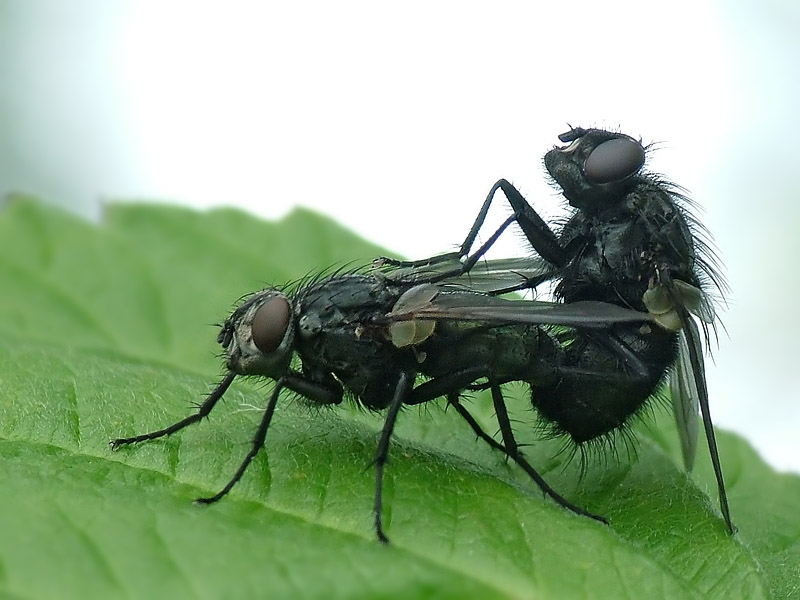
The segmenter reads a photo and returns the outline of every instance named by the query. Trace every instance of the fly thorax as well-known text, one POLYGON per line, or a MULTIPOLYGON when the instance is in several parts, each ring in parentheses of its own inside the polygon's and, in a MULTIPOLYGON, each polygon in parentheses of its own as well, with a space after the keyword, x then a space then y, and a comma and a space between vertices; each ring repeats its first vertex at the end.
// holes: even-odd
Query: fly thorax
POLYGON ((318 313, 308 313, 302 315, 297 321, 297 330, 299 335, 303 338, 312 338, 318 335, 322 329, 322 321, 318 313))

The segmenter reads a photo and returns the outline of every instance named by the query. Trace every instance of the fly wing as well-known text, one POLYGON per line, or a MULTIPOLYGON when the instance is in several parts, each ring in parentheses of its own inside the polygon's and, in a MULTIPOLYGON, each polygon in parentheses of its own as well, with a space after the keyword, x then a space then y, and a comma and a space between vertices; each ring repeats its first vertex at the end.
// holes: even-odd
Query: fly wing
POLYGON ((559 325, 578 328, 605 329, 621 323, 642 323, 653 322, 653 317, 649 314, 602 302, 586 301, 567 304, 529 300, 513 300, 462 290, 428 284, 413 287, 403 294, 388 317, 395 322, 412 320, 459 320, 492 324, 559 325))
MULTIPOLYGON (((720 507, 724 519, 731 533, 735 533, 736 529, 731 520, 728 502, 715 434, 711 418, 707 386, 705 375, 704 362, 699 330, 694 320, 684 306, 678 306, 678 312, 682 325, 682 332, 685 336, 686 344, 681 349, 681 354, 687 357, 685 371, 692 374, 687 379, 691 389, 696 393, 696 401, 699 406, 710 455, 718 487, 720 507)), ((684 451, 684 461, 687 462, 687 449, 690 450, 692 433, 691 426, 682 427, 679 420, 679 433, 684 451)), ((695 401, 683 399, 679 401, 681 406, 679 410, 683 412, 692 405, 695 401)))
POLYGON ((494 294, 516 290, 534 288, 543 282, 554 278, 557 274, 549 263, 537 256, 532 257, 512 258, 481 261, 466 273, 441 280, 444 285, 463 287, 475 291, 494 294))
POLYGON ((457 256, 440 256, 425 262, 400 263, 396 265, 377 262, 375 267, 391 281, 406 283, 426 283, 436 282, 448 286, 468 289, 476 292, 495 293, 535 287, 544 281, 554 278, 556 274, 551 265, 537 256, 479 261, 467 271, 463 273, 463 264, 457 256))
MULTIPOLYGON (((699 403, 698 384, 704 386, 704 374, 696 374, 691 364, 687 336, 682 329, 679 334, 679 344, 677 360, 669 376, 669 382, 673 407, 681 448, 684 465, 687 471, 691 472, 695 459, 697 450, 699 430, 699 403), (701 384, 697 377, 703 378, 703 384, 701 384)), ((693 340, 699 340, 699 333, 693 319, 688 319, 689 327, 695 329, 692 336, 693 340)), ((703 368, 702 351, 698 351, 701 369, 703 368)))

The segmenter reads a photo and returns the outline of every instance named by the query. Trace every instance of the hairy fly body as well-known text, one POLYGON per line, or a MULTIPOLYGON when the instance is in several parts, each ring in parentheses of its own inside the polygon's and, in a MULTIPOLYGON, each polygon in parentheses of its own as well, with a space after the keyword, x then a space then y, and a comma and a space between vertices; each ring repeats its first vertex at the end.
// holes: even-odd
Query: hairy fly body
POLYGON ((559 137, 567 146, 553 148, 544 156, 545 167, 573 210, 559 228, 551 228, 508 180, 495 183, 459 252, 414 262, 382 260, 377 264, 393 281, 459 284, 492 295, 515 290, 532 289, 550 280, 555 284, 555 299, 565 305, 589 301, 650 313, 659 326, 621 322, 603 332, 574 327, 561 335, 558 376, 529 378, 533 405, 556 433, 566 434, 579 445, 614 433, 639 412, 668 379, 686 466, 691 469, 696 451, 699 407, 718 484, 721 511, 728 527, 733 532, 719 457, 712 425, 705 378, 701 337, 707 342, 716 320, 710 288, 722 293, 726 287, 704 229, 689 213, 689 201, 675 185, 644 171, 646 148, 638 141, 624 134, 596 129, 575 128, 559 137), (509 224, 517 222, 536 254, 527 258, 478 262, 509 224), (514 211, 482 247, 469 254, 497 191, 502 190, 514 211), (702 335, 692 315, 701 319, 702 335))
POLYGON ((250 449, 228 484, 217 495, 197 500, 202 503, 216 502, 231 490, 263 445, 280 394, 285 387, 318 405, 340 404, 346 395, 370 410, 387 410, 376 456, 375 528, 379 540, 387 541, 381 520, 382 478, 396 419, 401 406, 420 404, 445 395, 480 437, 518 463, 547 495, 569 510, 602 521, 604 520, 568 502, 548 485, 518 451, 498 385, 511 380, 548 380, 556 377, 564 352, 559 341, 550 334, 550 326, 569 323, 599 331, 621 322, 651 323, 651 315, 593 302, 568 305, 523 301, 510 301, 448 285, 390 283, 383 275, 351 273, 318 278, 298 286, 292 293, 273 288, 257 292, 244 301, 224 323, 217 338, 224 350, 227 375, 194 414, 164 429, 111 442, 113 448, 170 435, 208 415, 238 375, 270 377, 276 382, 250 449), (461 392, 478 380, 488 381, 493 390, 504 444, 487 435, 459 401, 461 392), (431 317, 437 310, 443 317, 431 317))

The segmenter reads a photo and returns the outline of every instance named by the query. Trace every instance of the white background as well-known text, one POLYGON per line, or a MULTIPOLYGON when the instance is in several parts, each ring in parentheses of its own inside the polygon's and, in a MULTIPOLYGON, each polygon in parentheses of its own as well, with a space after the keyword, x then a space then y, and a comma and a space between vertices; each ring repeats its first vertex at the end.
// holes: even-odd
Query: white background
MULTIPOLYGON (((486 192, 499 177, 510 178, 545 216, 562 214, 557 192, 546 183, 541 157, 570 125, 611 127, 659 145, 648 166, 689 189, 704 210, 701 220, 714 234, 733 290, 724 319, 727 330, 708 372, 715 424, 743 433, 775 467, 800 471, 797 341, 800 337, 793 297, 798 288, 799 111, 800 7, 795 1, 709 2, 434 2, 295 2, 100 0, 0 0, 0 192, 27 191, 95 217, 101 198, 165 200, 204 207, 234 203, 267 218, 279 218, 297 204, 318 209, 377 243, 413 258, 451 249, 462 240, 486 192)), ((519 254, 519 247, 505 247, 505 254, 519 254)))

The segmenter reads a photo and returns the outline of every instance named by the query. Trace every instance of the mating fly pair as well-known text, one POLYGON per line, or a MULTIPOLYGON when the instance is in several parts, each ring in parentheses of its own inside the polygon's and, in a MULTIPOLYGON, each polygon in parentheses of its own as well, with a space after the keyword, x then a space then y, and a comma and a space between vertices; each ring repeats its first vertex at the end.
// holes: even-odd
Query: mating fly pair
POLYGON ((272 288, 251 295, 224 323, 218 339, 226 354, 227 375, 196 413, 162 430, 112 441, 113 448, 171 434, 207 416, 237 375, 271 377, 276 383, 249 451, 229 483, 214 497, 199 499, 206 504, 220 499, 236 484, 263 444, 279 397, 284 387, 319 405, 340 403, 346 395, 372 410, 388 409, 376 452, 375 528, 379 539, 387 542, 381 519, 382 479, 399 408, 445 397, 481 439, 513 460, 556 502, 575 513, 605 521, 567 501, 548 485, 519 451, 500 387, 504 382, 521 381, 530 385, 532 404, 556 433, 565 434, 579 444, 613 433, 640 411, 664 380, 669 378, 686 464, 691 467, 697 442, 697 414, 699 406, 718 483, 721 509, 727 526, 733 532, 708 405, 700 333, 691 314, 701 319, 706 341, 715 316, 705 286, 724 288, 700 225, 687 214, 683 195, 665 181, 643 172, 645 149, 637 140, 618 133, 576 128, 559 137, 568 146, 554 148, 545 155, 545 166, 574 210, 563 226, 555 233, 511 184, 501 179, 492 189, 459 252, 416 262, 378 261, 372 271, 335 274, 306 281, 290 292, 272 288), (528 258, 480 262, 486 251, 513 221, 521 227, 535 254, 528 258), (502 442, 486 434, 459 399, 469 389, 490 389, 502 442), (514 212, 478 251, 470 252, 497 190, 503 190, 514 212), (556 302, 504 299, 498 295, 511 290, 533 289, 547 281, 555 283, 556 302))

